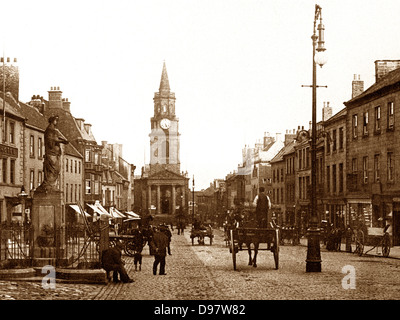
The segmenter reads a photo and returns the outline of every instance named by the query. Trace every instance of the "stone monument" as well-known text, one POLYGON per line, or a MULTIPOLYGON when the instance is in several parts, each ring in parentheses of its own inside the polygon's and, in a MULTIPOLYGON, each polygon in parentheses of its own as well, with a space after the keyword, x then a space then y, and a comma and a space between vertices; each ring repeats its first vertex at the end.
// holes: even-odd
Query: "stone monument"
POLYGON ((61 144, 68 144, 68 141, 65 139, 57 128, 58 120, 58 116, 53 116, 48 119, 49 123, 44 135, 45 149, 45 153, 43 165, 44 178, 42 183, 35 191, 33 195, 32 209, 33 243, 33 258, 35 266, 51 265, 55 267, 57 263, 57 259, 63 258, 63 254, 65 249, 65 210, 63 200, 63 193, 57 186, 57 182, 61 168, 61 144))

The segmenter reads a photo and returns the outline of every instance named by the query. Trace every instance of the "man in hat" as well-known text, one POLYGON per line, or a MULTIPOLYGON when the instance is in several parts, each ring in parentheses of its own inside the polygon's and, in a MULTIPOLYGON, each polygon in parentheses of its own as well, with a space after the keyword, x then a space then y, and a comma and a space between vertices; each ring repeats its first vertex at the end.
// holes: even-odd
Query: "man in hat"
POLYGON ((158 266, 160 264, 159 276, 160 275, 166 275, 165 271, 166 259, 167 249, 169 244, 169 240, 167 235, 159 229, 154 232, 150 245, 154 254, 155 259, 153 265, 153 274, 156 275, 158 266))
POLYGON ((107 276, 108 281, 111 281, 110 272, 113 271, 113 282, 118 283, 120 280, 124 283, 130 283, 135 281, 130 278, 124 266, 125 263, 121 260, 122 255, 122 251, 123 245, 121 242, 117 242, 116 246, 110 248, 103 251, 102 256, 102 267, 106 270, 107 276), (118 273, 121 279, 118 281, 118 273))
POLYGON ((270 227, 270 223, 272 222, 271 211, 270 213, 271 206, 271 202, 269 197, 265 194, 265 190, 264 186, 259 188, 259 193, 254 200, 253 205, 255 205, 256 206, 255 217, 259 228, 266 228, 270 227))

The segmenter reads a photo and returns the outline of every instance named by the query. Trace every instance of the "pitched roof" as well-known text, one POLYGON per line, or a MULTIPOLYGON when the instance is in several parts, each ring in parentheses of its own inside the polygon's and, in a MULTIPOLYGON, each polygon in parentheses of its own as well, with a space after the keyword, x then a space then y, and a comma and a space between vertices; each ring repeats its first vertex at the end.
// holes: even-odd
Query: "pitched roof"
POLYGON ((41 114, 37 108, 24 103, 20 102, 20 109, 22 114, 23 114, 26 119, 26 124, 30 126, 34 127, 43 131, 47 129, 48 123, 47 119, 41 114))
MULTIPOLYGON (((5 101, 5 110, 6 114, 8 113, 12 115, 20 118, 23 119, 25 118, 23 114, 21 112, 17 102, 14 100, 12 96, 7 96, 6 94, 5 101)), ((2 112, 3 114, 3 95, 1 92, 0 97, 1 114, 2 112)))
POLYGON ((396 84, 400 84, 400 68, 399 68, 387 73, 386 75, 381 78, 361 94, 344 103, 346 106, 350 104, 350 105, 364 98, 366 98, 373 95, 374 94, 384 90, 386 88, 392 86, 396 84))

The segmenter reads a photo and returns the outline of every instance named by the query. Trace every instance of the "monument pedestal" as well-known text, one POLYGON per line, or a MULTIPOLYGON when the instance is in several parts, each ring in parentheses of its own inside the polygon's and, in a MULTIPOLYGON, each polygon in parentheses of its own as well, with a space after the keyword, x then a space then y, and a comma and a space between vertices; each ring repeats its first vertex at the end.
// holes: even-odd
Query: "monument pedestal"
POLYGON ((49 192, 35 192, 32 201, 32 213, 31 215, 33 231, 33 262, 34 266, 41 267, 45 265, 52 265, 56 268, 57 260, 64 258, 65 244, 65 211, 62 192, 58 190, 54 190, 49 192))

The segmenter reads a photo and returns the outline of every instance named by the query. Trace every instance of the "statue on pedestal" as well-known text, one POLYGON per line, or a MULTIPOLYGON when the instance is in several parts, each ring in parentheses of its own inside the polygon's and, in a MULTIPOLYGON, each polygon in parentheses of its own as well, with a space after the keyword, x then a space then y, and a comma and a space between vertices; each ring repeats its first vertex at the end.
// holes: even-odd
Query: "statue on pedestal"
POLYGON ((61 144, 68 144, 69 142, 63 137, 61 133, 57 128, 59 117, 57 116, 53 116, 48 119, 49 124, 44 134, 45 149, 44 164, 43 162, 44 179, 42 183, 36 190, 36 192, 43 192, 47 193, 53 190, 57 190, 56 185, 57 180, 61 169, 61 144))

